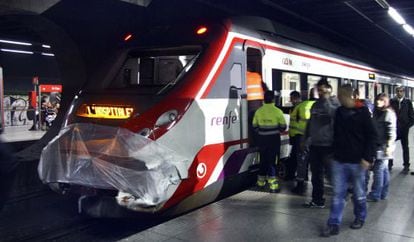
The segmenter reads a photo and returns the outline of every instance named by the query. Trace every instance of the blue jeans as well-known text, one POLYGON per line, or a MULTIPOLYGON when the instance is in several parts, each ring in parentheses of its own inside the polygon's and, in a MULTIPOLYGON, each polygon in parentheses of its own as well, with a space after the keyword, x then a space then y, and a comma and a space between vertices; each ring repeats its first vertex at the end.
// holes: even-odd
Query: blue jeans
POLYGON ((332 197, 332 201, 328 223, 330 225, 340 225, 342 221, 343 210, 345 205, 345 200, 347 193, 348 185, 350 181, 353 186, 353 194, 354 212, 355 218, 364 222, 367 214, 366 200, 365 183, 365 170, 360 164, 350 163, 342 163, 337 161, 333 161, 331 166, 332 176, 332 180, 334 192, 334 196, 332 197))
POLYGON ((374 199, 384 199, 387 197, 390 178, 388 167, 388 160, 376 160, 374 164, 373 171, 374 174, 372 187, 369 196, 374 199))

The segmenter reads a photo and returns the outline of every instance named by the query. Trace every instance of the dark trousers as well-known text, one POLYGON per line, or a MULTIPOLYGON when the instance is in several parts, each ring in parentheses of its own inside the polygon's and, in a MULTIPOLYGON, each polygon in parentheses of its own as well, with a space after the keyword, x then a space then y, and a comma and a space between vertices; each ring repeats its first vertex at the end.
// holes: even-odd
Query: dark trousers
POLYGON ((260 153, 260 158, 259 175, 262 176, 276 177, 276 158, 279 157, 280 151, 280 137, 279 135, 277 139, 259 135, 258 137, 258 141, 260 153))
POLYGON ((263 105, 263 101, 261 100, 250 100, 252 101, 248 101, 248 124, 249 145, 252 147, 259 145, 257 143, 258 136, 254 131, 252 123, 253 121, 254 115, 257 109, 258 109, 263 105))
POLYGON ((329 171, 328 167, 330 160, 332 157, 332 148, 323 146, 310 146, 309 160, 312 174, 311 182, 313 187, 312 194, 312 201, 318 204, 324 203, 325 199, 324 198, 324 183, 325 171, 329 171))
POLYGON ((286 177, 287 179, 291 179, 295 178, 295 176, 297 169, 298 163, 301 157, 301 149, 302 135, 295 135, 294 137, 290 137, 290 143, 292 146, 290 156, 287 163, 286 164, 286 177))
MULTIPOLYGON (((403 151, 403 165, 405 168, 409 168, 410 164, 409 150, 409 146, 408 139, 409 129, 403 129, 399 131, 398 134, 397 140, 399 139, 401 142, 402 149, 403 151)), ((391 168, 393 165, 393 159, 389 160, 389 165, 387 165, 391 168)))

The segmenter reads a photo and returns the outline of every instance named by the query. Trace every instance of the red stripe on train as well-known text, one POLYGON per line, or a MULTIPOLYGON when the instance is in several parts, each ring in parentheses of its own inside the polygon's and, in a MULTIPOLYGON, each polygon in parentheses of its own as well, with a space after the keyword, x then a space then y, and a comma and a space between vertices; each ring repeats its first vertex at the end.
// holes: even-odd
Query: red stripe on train
POLYGON ((188 178, 182 181, 172 197, 168 200, 164 206, 164 209, 172 206, 178 203, 187 197, 203 189, 210 178, 218 163, 218 162, 230 146, 248 142, 248 139, 243 140, 231 141, 223 143, 207 145, 202 148, 197 154, 190 167, 188 173, 188 178), (206 169, 204 171, 199 167, 203 167, 206 169))

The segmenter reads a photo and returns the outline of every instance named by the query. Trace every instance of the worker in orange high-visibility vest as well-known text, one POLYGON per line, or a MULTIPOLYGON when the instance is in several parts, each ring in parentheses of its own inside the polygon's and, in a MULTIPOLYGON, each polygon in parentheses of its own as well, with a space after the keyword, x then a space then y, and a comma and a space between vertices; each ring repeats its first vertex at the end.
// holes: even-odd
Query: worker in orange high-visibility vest
POLYGON ((250 101, 255 100, 259 100, 263 101, 264 97, 264 93, 261 75, 259 73, 255 72, 247 71, 247 79, 246 83, 247 83, 246 87, 247 91, 247 100, 250 101))
POLYGON ((248 106, 248 111, 249 133, 249 144, 252 146, 256 146, 255 138, 255 134, 251 125, 255 111, 262 106, 264 97, 264 93, 267 89, 266 85, 263 82, 260 74, 256 72, 249 67, 248 66, 248 70, 246 74, 246 87, 248 106))

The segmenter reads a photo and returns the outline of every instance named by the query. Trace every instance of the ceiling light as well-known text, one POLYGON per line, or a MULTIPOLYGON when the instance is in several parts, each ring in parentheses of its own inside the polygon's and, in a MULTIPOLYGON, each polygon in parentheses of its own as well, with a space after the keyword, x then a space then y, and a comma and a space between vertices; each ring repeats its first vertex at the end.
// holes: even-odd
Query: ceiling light
POLYGON ((49 45, 42 44, 42 47, 45 48, 51 48, 51 46, 49 45))
POLYGON ((388 14, 399 24, 402 25, 406 23, 404 19, 394 8, 390 7, 388 10, 388 14))
POLYGON ((41 55, 48 56, 56 56, 52 53, 48 53, 42 52, 41 55))
POLYGON ((389 5, 386 0, 375 0, 382 8, 387 9, 389 8, 389 5))
POLYGON ((0 42, 3 43, 13 44, 20 45, 30 46, 32 45, 31 43, 23 42, 14 41, 4 40, 0 39, 0 42))
POLYGON ((25 54, 33 54, 33 52, 29 51, 16 50, 12 49, 0 49, 1 51, 6 52, 20 53, 25 54))
POLYGON ((403 25, 404 30, 410 34, 410 35, 414 35, 414 30, 410 25, 406 24, 403 25))

